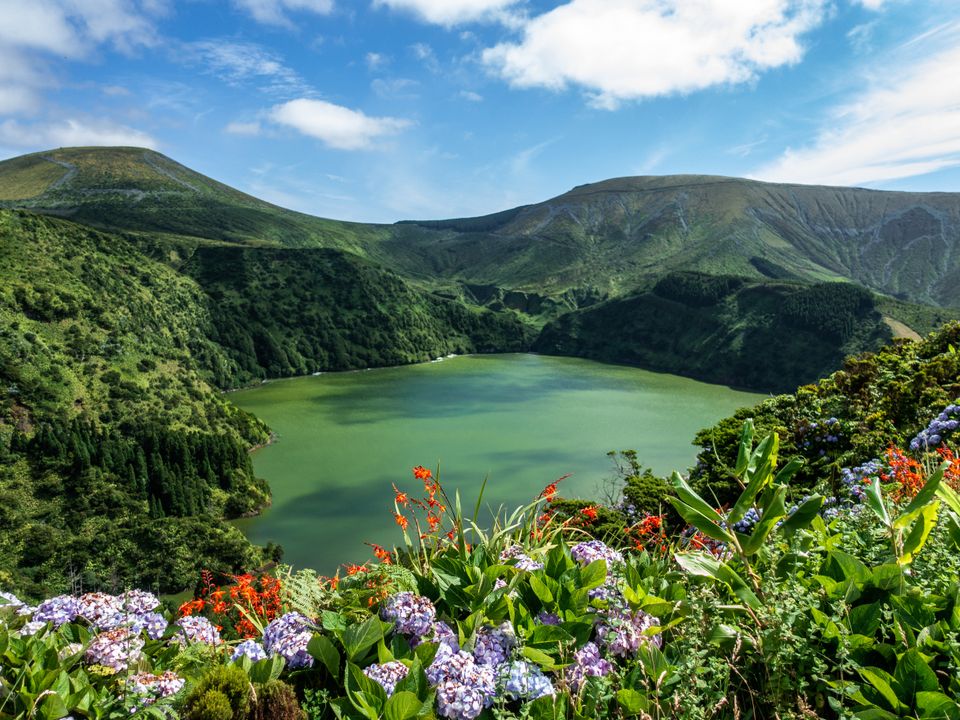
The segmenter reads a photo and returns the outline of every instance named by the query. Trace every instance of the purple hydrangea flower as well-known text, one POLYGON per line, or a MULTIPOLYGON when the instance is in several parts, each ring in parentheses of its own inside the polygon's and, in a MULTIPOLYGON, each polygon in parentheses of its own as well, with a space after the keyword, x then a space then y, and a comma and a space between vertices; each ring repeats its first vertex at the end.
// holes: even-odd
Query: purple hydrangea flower
POLYGON ((395 690, 396 684, 408 674, 409 668, 401 662, 395 661, 390 661, 385 663, 372 665, 364 669, 363 672, 366 676, 380 684, 384 689, 388 697, 392 696, 395 690))
POLYGON ((279 655, 283 657, 290 668, 312 667, 314 662, 313 657, 308 653, 307 648, 314 631, 312 623, 307 617, 297 612, 290 612, 274 620, 267 625, 263 633, 263 642, 266 652, 271 655, 279 655))
POLYGON ((178 619, 175 624, 181 629, 174 637, 182 644, 197 642, 213 646, 221 644, 220 632, 209 620, 201 616, 188 616, 178 619))
POLYGON ((587 677, 603 677, 613 671, 613 665, 607 660, 601 657, 597 644, 590 642, 575 652, 574 658, 575 662, 564 670, 564 676, 568 684, 572 689, 577 690, 581 687, 587 677))
POLYGON ((130 590, 122 596, 123 603, 125 611, 138 615, 145 615, 155 610, 160 606, 160 600, 152 593, 140 590, 130 590))
POLYGON ((86 661, 91 664, 104 666, 112 669, 117 672, 125 670, 132 664, 138 661, 144 644, 143 640, 126 628, 120 628, 104 632, 96 636, 91 642, 85 654, 86 661))
POLYGON ((659 647, 663 641, 660 635, 644 635, 645 631, 659 624, 655 618, 641 610, 631 611, 627 608, 612 608, 603 612, 601 620, 597 628, 597 636, 600 642, 611 654, 622 657, 633 656, 642 644, 650 643, 659 647))
POLYGON ((514 560, 514 566, 523 571, 531 571, 543 569, 543 564, 533 560, 523 552, 522 546, 514 544, 500 553, 500 563, 507 563, 511 560, 514 560))
POLYGON ((185 680, 172 671, 167 671, 159 675, 147 672, 139 673, 131 676, 127 681, 127 690, 137 698, 139 706, 143 707, 154 704, 157 700, 175 695, 182 690, 185 684, 185 680))
POLYGON ((386 620, 394 622, 396 632, 407 635, 420 637, 431 630, 436 616, 436 611, 432 603, 428 598, 409 592, 400 592, 387 599, 381 611, 381 616, 386 620))
POLYGON ((0 591, 0 608, 8 607, 17 609, 23 607, 25 604, 14 595, 8 592, 0 591))
POLYGON ((113 620, 123 609, 123 599, 106 593, 95 592, 84 594, 77 599, 77 615, 95 627, 102 629, 112 629, 118 625, 113 620))
POLYGON ((496 692, 495 669, 490 666, 478 664, 472 655, 462 651, 454 652, 445 645, 441 645, 436 657, 427 672, 428 679, 437 689, 438 710, 441 716, 455 720, 473 720, 487 707, 492 704, 496 692))
POLYGON ((258 642, 252 639, 248 639, 238 644, 231 655, 230 662, 236 662, 243 657, 247 657, 253 662, 257 662, 266 658, 267 654, 262 645, 258 642))
POLYGON ((543 696, 554 695, 555 691, 550 679, 544 674, 540 668, 526 661, 516 661, 503 664, 499 669, 499 679, 505 694, 512 699, 533 700, 543 696))
POLYGON ((18 632, 21 637, 25 637, 34 635, 47 627, 47 623, 43 621, 30 621, 23 625, 18 632))
POLYGON ((33 615, 34 622, 51 622, 56 628, 75 620, 79 613, 79 606, 76 598, 68 595, 62 595, 43 601, 36 609, 33 615))
POLYGON ((591 541, 579 543, 571 549, 571 557, 583 566, 586 566, 593 562, 601 559, 606 561, 609 571, 616 565, 622 565, 624 561, 622 554, 619 552, 610 548, 605 544, 598 540, 591 540, 591 541))
POLYGON ((920 450, 929 450, 937 447, 960 426, 960 405, 950 404, 922 430, 910 443, 910 449, 915 451, 920 450))
POLYGON ((511 622, 504 622, 499 627, 483 626, 477 632, 473 654, 474 659, 481 665, 496 666, 506 661, 511 650, 516 644, 516 639, 511 622))
POLYGON ((561 622, 559 615, 545 611, 541 611, 536 617, 536 622, 537 622, 543 625, 559 625, 561 622))
POLYGON ((459 651, 460 647, 457 633, 446 623, 442 621, 436 621, 429 632, 422 636, 412 638, 410 642, 411 647, 416 647, 424 642, 445 645, 451 650, 455 652, 459 651))

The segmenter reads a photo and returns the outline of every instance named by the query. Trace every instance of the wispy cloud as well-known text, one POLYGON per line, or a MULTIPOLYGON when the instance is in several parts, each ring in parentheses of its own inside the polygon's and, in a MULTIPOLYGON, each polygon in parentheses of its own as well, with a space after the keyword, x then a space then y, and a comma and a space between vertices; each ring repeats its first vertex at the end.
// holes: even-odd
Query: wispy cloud
MULTIPOLYGON (((925 174, 949 167, 960 166, 960 86, 956 70, 960 65, 960 24, 939 28, 940 50, 908 61, 902 56, 891 57, 890 66, 876 69, 861 83, 866 87, 849 101, 832 108, 823 119, 820 130, 808 146, 789 148, 776 160, 755 170, 752 175, 760 179, 789 182, 845 185, 872 183, 925 174)), ((910 51, 912 42, 901 47, 910 51)))
POLYGON ((483 96, 477 92, 466 90, 461 90, 458 94, 459 97, 470 102, 478 103, 483 101, 483 96))
POLYGON ((715 86, 748 82, 766 70, 798 62, 805 52, 800 37, 821 23, 827 11, 827 0, 772 0, 732 3, 727 0, 701 0, 695 4, 678 0, 571 0, 526 22, 520 42, 505 42, 484 51, 482 57, 487 66, 518 88, 541 87, 560 90, 572 85, 584 89, 594 106, 613 110, 623 101, 687 93, 715 86))
POLYGON ((334 8, 334 0, 233 0, 233 4, 250 15, 256 21, 265 24, 292 29, 296 27, 289 15, 294 12, 307 12, 324 15, 332 12, 334 8))
POLYGON ((286 65, 278 55, 257 44, 223 39, 211 39, 182 45, 177 52, 177 57, 188 64, 193 65, 235 87, 251 85, 266 93, 279 97, 293 97, 311 92, 310 87, 296 71, 286 65))
POLYGON ((294 129, 304 135, 318 139, 331 148, 343 150, 360 150, 371 149, 379 139, 401 132, 411 125, 410 121, 391 117, 371 117, 362 112, 320 100, 301 98, 273 107, 267 115, 272 122, 294 129))
POLYGON ((424 21, 449 27, 469 22, 492 21, 505 22, 511 25, 515 20, 515 15, 508 10, 518 5, 521 0, 374 0, 374 7, 385 7, 395 10, 409 12, 424 21))
POLYGON ((133 146, 154 148, 158 147, 157 141, 147 133, 102 119, 84 119, 72 118, 52 123, 37 123, 23 124, 15 120, 8 120, 0 123, 0 145, 28 150, 36 150, 67 146, 133 146))

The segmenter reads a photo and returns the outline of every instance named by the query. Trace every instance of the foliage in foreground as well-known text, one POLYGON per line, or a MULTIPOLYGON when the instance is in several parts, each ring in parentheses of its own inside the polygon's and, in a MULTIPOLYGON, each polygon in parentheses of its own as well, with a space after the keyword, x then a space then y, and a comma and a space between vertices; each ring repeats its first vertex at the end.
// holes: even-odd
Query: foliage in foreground
POLYGON ((754 446, 752 423, 745 423, 733 471, 743 490, 731 505, 718 510, 675 473, 672 505, 686 525, 669 534, 645 517, 648 540, 620 552, 589 535, 600 515, 588 511, 561 523, 551 510, 557 486, 551 484, 535 502, 481 530, 424 467, 414 469, 426 489, 422 499, 396 488, 394 518, 404 532, 404 547, 393 551, 373 546, 379 564, 348 567, 345 577, 319 578, 307 570, 259 580, 243 577, 226 589, 211 584, 168 625, 150 594, 60 596, 29 609, 8 595, 0 638, 0 717, 80 718, 182 717, 188 720, 243 720, 250 718, 450 719, 636 717, 649 718, 960 718, 960 559, 960 465, 946 440, 927 434, 924 445, 856 478, 846 502, 825 508, 822 494, 791 497, 791 482, 802 463, 779 463, 777 435, 769 435, 754 446))

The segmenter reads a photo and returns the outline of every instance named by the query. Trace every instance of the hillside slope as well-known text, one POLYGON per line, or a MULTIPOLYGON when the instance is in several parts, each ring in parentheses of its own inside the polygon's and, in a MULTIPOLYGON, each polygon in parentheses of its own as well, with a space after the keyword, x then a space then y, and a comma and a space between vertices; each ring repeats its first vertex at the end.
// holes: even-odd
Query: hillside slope
POLYGON ((852 280, 877 291, 915 302, 960 306, 960 193, 906 193, 847 188, 775 184, 732 178, 703 176, 627 177, 581 186, 548 201, 481 218, 399 224, 384 248, 412 268, 426 266, 437 274, 521 289, 556 292, 572 288, 593 288, 607 297, 652 285, 665 271, 688 270, 761 279, 852 280))

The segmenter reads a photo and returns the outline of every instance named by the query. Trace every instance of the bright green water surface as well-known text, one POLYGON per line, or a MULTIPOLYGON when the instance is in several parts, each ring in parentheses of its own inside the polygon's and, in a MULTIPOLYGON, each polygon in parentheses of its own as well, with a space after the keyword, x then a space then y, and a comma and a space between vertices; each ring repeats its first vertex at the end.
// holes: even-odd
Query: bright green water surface
POLYGON ((546 484, 569 472, 560 489, 563 495, 598 498, 612 469, 607 450, 636 448, 643 463, 660 473, 686 469, 696 458, 691 441, 696 431, 763 397, 674 376, 577 359, 520 354, 457 357, 434 363, 277 381, 229 395, 232 402, 264 419, 279 436, 278 442, 254 453, 255 471, 271 483, 274 505, 258 517, 238 524, 254 543, 279 542, 285 549, 285 562, 330 574, 340 562, 361 562, 372 557, 364 541, 390 545, 403 542, 398 528, 393 524, 391 483, 418 497, 423 485, 412 478, 412 466, 441 467, 441 478, 451 495, 457 487, 471 512, 484 475, 489 475, 484 501, 513 508, 535 498, 546 484))

